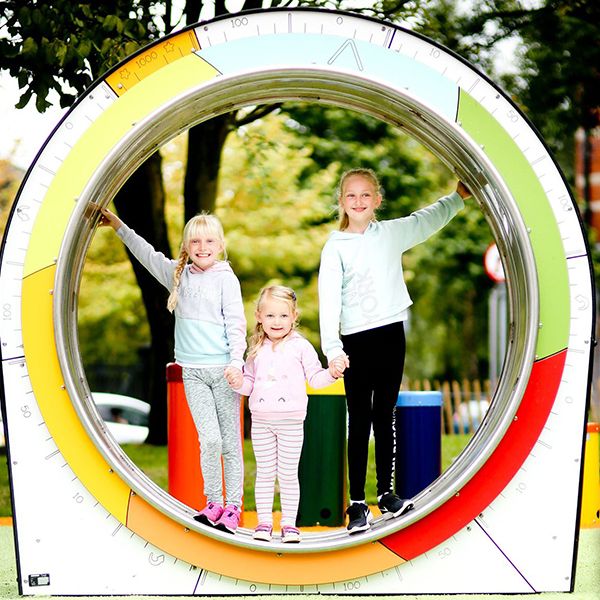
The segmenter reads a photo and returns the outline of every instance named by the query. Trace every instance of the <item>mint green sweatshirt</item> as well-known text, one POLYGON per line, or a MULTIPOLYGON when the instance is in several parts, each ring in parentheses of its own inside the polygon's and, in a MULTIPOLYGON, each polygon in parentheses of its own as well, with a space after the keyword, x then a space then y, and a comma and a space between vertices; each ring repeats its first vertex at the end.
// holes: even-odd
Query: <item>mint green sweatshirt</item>
POLYGON ((332 232, 322 250, 319 274, 319 300, 321 343, 323 352, 329 361, 344 353, 340 335, 347 335, 405 320, 408 308, 412 303, 403 275, 402 260, 403 252, 424 241, 447 224, 465 204, 458 193, 454 192, 438 201, 403 218, 385 221, 372 221, 363 233, 332 232))

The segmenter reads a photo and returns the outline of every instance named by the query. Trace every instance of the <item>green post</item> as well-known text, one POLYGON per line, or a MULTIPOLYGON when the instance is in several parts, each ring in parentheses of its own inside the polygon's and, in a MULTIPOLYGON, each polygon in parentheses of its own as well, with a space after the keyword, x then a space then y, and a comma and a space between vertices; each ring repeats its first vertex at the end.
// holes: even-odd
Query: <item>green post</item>
POLYGON ((309 398, 307 415, 305 423, 305 438, 299 467, 300 499, 297 522, 298 526, 342 526, 345 521, 346 469, 346 409, 345 394, 342 378, 332 385, 322 389, 307 388, 309 398))

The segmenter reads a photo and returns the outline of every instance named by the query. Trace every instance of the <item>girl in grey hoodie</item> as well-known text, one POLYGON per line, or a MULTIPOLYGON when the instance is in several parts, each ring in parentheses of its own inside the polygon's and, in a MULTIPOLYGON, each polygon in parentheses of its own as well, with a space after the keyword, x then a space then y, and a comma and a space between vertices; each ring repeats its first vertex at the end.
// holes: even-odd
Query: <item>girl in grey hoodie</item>
POLYGON ((175 314, 175 360, 182 368, 184 388, 189 408, 197 429, 201 452, 201 467, 207 504, 194 518, 200 522, 231 533, 235 532, 239 523, 243 484, 243 458, 240 431, 240 397, 230 387, 229 382, 241 376, 246 346, 246 324, 239 281, 227 261, 218 259, 225 250, 224 230, 216 216, 201 214, 192 218, 185 226, 178 260, 170 259, 155 249, 107 209, 102 209, 101 225, 110 225, 140 263, 163 285, 170 291, 167 308, 175 314), (227 497, 223 499, 222 470, 224 474, 227 497))

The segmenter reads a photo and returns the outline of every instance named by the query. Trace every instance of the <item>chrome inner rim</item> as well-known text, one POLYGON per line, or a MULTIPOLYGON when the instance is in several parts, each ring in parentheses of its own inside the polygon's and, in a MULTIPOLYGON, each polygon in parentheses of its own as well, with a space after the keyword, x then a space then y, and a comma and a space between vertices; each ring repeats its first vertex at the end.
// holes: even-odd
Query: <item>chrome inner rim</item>
POLYGON ((455 124, 448 121, 409 92, 392 89, 384 82, 321 68, 308 69, 284 68, 253 71, 233 77, 221 76, 172 99, 142 121, 136 123, 105 158, 88 183, 77 204, 66 231, 58 258, 54 294, 54 317, 57 351, 68 394, 90 438, 113 469, 134 492, 164 514, 183 526, 232 544, 268 552, 304 553, 337 550, 374 541, 409 526, 434 511, 458 492, 478 471, 498 446, 518 409, 533 365, 539 318, 539 299, 536 269, 528 234, 517 206, 501 177, 479 147, 455 124), (92 401, 78 348, 77 323, 78 293, 85 259, 100 213, 89 214, 89 202, 106 206, 133 172, 163 144, 188 128, 218 115, 247 106, 283 101, 300 101, 333 105, 365 113, 403 129, 428 148, 469 186, 484 213, 500 249, 506 274, 511 335, 502 373, 487 415, 465 450, 439 478, 414 498, 415 509, 397 519, 378 519, 370 530, 358 536, 349 536, 343 527, 328 532, 304 533, 302 545, 274 543, 267 545, 252 539, 250 530, 242 528, 233 536, 200 525, 192 519, 193 511, 157 486, 135 466, 108 432, 92 401))

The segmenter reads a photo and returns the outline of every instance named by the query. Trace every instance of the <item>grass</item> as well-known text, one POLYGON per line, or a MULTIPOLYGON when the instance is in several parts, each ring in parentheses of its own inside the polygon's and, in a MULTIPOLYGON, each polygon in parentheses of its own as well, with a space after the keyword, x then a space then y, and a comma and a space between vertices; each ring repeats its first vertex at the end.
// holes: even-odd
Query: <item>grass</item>
MULTIPOLYGON (((123 449, 140 470, 144 472, 155 484, 164 489, 168 490, 167 461, 167 446, 137 445, 124 445, 123 449)), ((244 491, 244 505, 247 510, 255 510, 253 491, 256 469, 253 451, 250 440, 245 440, 244 447, 245 472, 244 491)), ((444 471, 460 453, 470 439, 471 435, 442 436, 442 468, 444 471)), ((11 510, 7 463, 5 449, 0 449, 0 517, 12 516, 11 510)), ((372 441, 370 447, 369 467, 367 478, 366 497, 369 504, 376 504, 376 495, 374 461, 374 449, 372 441)), ((274 510, 279 510, 279 499, 276 495, 274 510)))
POLYGON ((8 480, 8 469, 6 449, 1 447, 0 452, 0 517, 12 516, 10 498, 10 492, 8 480))

